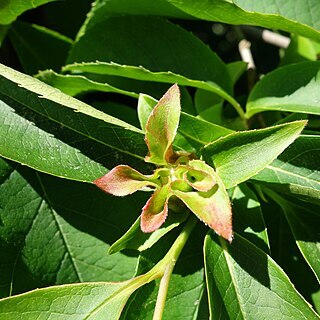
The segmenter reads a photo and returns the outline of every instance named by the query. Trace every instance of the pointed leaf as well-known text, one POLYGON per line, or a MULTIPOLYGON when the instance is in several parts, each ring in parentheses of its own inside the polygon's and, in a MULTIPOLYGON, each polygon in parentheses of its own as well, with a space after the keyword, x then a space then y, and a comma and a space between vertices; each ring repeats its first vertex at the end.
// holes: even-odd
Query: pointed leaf
MULTIPOLYGON (((183 136, 195 146, 200 147, 213 141, 223 136, 225 136, 233 132, 232 130, 214 124, 203 120, 183 112, 181 112, 178 133, 182 134, 183 136)), ((147 95, 142 94, 139 96, 138 109, 138 114, 140 123, 142 130, 145 130, 145 126, 148 118, 154 107, 157 103, 157 100, 147 95)))
POLYGON ((285 111, 320 115, 320 64, 319 60, 314 62, 303 62, 279 68, 265 76, 258 82, 251 92, 246 107, 247 111, 246 116, 250 117, 259 112, 272 110, 277 111, 285 111))
POLYGON ((283 208, 285 214, 297 244, 303 256, 311 268, 320 284, 320 267, 319 263, 320 251, 320 244, 319 229, 318 225, 320 220, 319 209, 311 204, 307 204, 302 203, 298 205, 292 204, 291 203, 283 208))
POLYGON ((156 190, 147 202, 145 206, 143 207, 141 217, 141 230, 146 233, 152 232, 160 228, 166 220, 168 212, 168 202, 170 197, 169 190, 169 185, 166 185, 161 188, 156 190))
POLYGON ((150 115, 146 124, 146 132, 145 139, 149 150, 149 154, 146 158, 146 161, 160 165, 166 165, 170 160, 173 155, 172 143, 176 134, 179 122, 181 108, 180 105, 180 93, 177 85, 173 85, 158 102, 150 115))
POLYGON ((264 129, 247 131, 233 133, 214 142, 206 146, 202 150, 203 157, 206 162, 216 168, 216 172, 221 178, 227 188, 232 187, 248 179, 256 174, 267 166, 297 138, 306 124, 306 121, 297 121, 264 129))
POLYGON ((177 181, 172 183, 172 193, 184 202, 187 207, 202 221, 224 238, 231 242, 233 237, 232 234, 232 215, 229 197, 221 180, 211 167, 211 175, 213 175, 217 184, 209 191, 205 192, 196 192, 194 191, 184 192, 175 187, 178 186, 177 181))
POLYGON ((119 165, 111 170, 105 175, 95 180, 94 183, 101 189, 105 192, 117 196, 125 196, 133 193, 149 186, 155 187, 159 187, 160 185, 157 179, 159 171, 158 170, 152 175, 144 175, 130 167, 125 165, 119 165))
POLYGON ((296 290, 283 270, 267 255, 248 241, 236 233, 232 245, 228 245, 222 238, 217 238, 211 231, 206 237, 204 246, 205 266, 211 318, 230 319, 297 319, 313 320, 320 319, 310 306, 296 290))

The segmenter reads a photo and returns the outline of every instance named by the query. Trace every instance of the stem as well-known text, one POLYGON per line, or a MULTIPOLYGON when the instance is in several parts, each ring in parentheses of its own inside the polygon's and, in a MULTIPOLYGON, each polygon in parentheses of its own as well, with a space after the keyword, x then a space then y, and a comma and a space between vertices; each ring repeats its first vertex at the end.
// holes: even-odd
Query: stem
POLYGON ((161 273, 161 278, 159 290, 157 299, 154 313, 153 320, 161 320, 163 314, 170 280, 172 272, 174 268, 176 262, 183 248, 189 237, 197 222, 198 221, 194 215, 192 215, 176 240, 164 258, 155 266, 148 272, 152 272, 153 269, 158 270, 157 274, 159 277, 159 270, 161 273))
POLYGON ((153 320, 161 320, 163 315, 164 309, 165 304, 171 276, 173 270, 175 265, 174 263, 169 264, 166 269, 162 278, 161 279, 158 294, 155 308, 153 318, 153 320))

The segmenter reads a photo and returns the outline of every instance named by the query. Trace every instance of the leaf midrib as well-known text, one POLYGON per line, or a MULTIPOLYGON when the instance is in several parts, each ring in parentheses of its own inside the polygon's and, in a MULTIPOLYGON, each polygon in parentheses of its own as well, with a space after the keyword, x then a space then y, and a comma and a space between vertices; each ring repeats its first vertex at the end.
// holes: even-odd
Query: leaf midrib
MULTIPOLYGON (((104 145, 120 152, 131 156, 136 158, 140 160, 144 160, 144 157, 132 153, 126 150, 123 150, 117 147, 111 145, 105 142, 93 137, 90 135, 80 131, 62 122, 60 122, 53 118, 48 115, 49 114, 45 115, 44 114, 38 111, 33 109, 33 108, 28 106, 25 102, 21 102, 17 100, 14 96, 8 98, 13 99, 16 103, 20 104, 38 114, 49 119, 49 120, 54 121, 54 122, 64 126, 69 129, 89 139, 104 145)), ((109 123, 109 127, 114 133, 117 137, 121 145, 122 144, 123 146, 123 143, 118 135, 114 129, 113 125, 109 123)), ((123 128, 123 130, 129 130, 131 129, 123 128)), ((89 117, 90 115, 85 114, 89 117)), ((74 109, 72 110, 76 112, 74 109)), ((108 122, 103 121, 106 123, 108 122)))

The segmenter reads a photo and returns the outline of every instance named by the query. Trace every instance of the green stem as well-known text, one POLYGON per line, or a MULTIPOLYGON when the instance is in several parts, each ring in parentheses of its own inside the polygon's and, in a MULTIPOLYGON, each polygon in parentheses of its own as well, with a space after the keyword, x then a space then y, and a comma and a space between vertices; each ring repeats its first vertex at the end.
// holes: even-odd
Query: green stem
POLYGON ((198 221, 194 215, 192 215, 176 240, 168 252, 163 259, 148 272, 153 273, 152 271, 156 269, 157 279, 160 275, 161 278, 159 290, 154 313, 153 320, 161 320, 163 314, 170 280, 172 272, 174 268, 176 262, 183 248, 189 237, 197 222, 198 221))
POLYGON ((163 315, 164 309, 165 304, 171 276, 173 270, 175 265, 176 264, 172 263, 167 266, 167 267, 161 279, 158 294, 155 308, 153 318, 153 320, 161 320, 163 315))
POLYGON ((154 320, 158 320, 162 319, 170 278, 176 262, 184 246, 187 241, 189 236, 194 228, 198 220, 194 215, 191 215, 183 229, 163 259, 158 262, 153 268, 146 273, 127 281, 127 285, 116 291, 107 299, 109 302, 116 297, 122 296, 124 297, 129 296, 135 291, 144 285, 156 279, 161 278, 159 291, 154 314, 154 320))

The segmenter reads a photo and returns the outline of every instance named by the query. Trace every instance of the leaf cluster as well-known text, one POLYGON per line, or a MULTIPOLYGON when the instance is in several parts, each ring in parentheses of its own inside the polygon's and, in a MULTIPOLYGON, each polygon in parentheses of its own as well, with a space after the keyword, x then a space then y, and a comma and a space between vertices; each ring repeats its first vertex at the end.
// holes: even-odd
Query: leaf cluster
POLYGON ((203 0, 98 0, 94 1, 6 0, 0 6, 0 250, 0 319, 245 319, 320 319, 320 236, 319 232, 320 178, 320 6, 317 0, 282 1, 278 0, 251 1, 203 0), (254 64, 243 55, 241 44, 250 41, 254 64), (266 44, 266 31, 281 42, 266 44))

